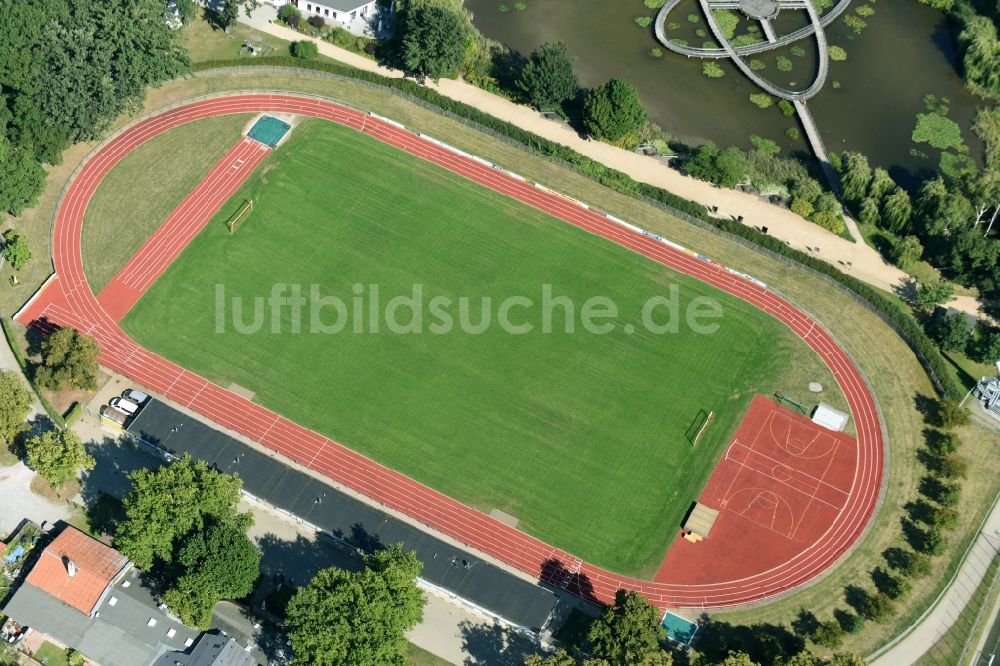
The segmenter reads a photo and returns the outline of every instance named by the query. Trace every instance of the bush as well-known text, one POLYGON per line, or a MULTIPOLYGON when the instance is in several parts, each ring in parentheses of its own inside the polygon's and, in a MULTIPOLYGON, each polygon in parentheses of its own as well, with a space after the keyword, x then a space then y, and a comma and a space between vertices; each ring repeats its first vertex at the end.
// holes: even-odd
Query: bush
POLYGON ((791 117, 795 115, 795 109, 793 104, 787 100, 781 98, 777 103, 779 109, 783 115, 787 117, 791 117))
POLYGON ((895 612, 895 608, 891 599, 886 595, 880 592, 875 593, 868 593, 861 605, 859 612, 867 619, 879 623, 883 623, 889 620, 895 612))
POLYGON ((816 211, 810 218, 812 222, 825 229, 835 234, 840 235, 846 230, 846 226, 841 217, 828 211, 816 211))
POLYGON ((317 58, 318 54, 318 48, 315 42, 308 40, 306 40, 292 42, 289 49, 294 57, 307 60, 311 60, 317 58))
POLYGON ((309 25, 318 30, 322 30, 326 25, 325 19, 318 15, 314 15, 309 17, 307 21, 309 25))
POLYGON ((302 14, 297 8, 289 4, 285 4, 278 11, 278 18, 292 28, 298 28, 302 20, 302 14))
POLYGON ((67 427, 73 424, 82 414, 82 404, 75 401, 63 416, 64 422, 67 427))
POLYGON ((942 426, 949 429, 966 425, 970 422, 970 414, 968 410, 960 406, 958 402, 954 400, 945 399, 938 402, 938 419, 942 426))
POLYGON ((784 56, 778 56, 776 63, 778 70, 782 72, 790 72, 793 68, 793 64, 791 60, 784 56))
POLYGON ((786 137, 792 140, 798 140, 800 137, 800 132, 798 128, 792 127, 787 129, 786 129, 784 133, 786 137))
POLYGON ((839 648, 843 641, 844 630, 838 622, 833 620, 821 623, 815 630, 811 638, 816 644, 827 648, 834 649, 839 648))
POLYGON ((634 22, 640 27, 645 28, 649 26, 652 22, 652 18, 648 16, 639 16, 634 18, 634 22))
POLYGON ((828 52, 829 56, 832 61, 844 61, 847 59, 847 55, 846 50, 839 46, 833 45, 828 46, 828 52))
POLYGON ((749 96, 750 101, 759 108, 764 109, 768 108, 773 105, 774 101, 772 97, 765 93, 754 93, 749 96))

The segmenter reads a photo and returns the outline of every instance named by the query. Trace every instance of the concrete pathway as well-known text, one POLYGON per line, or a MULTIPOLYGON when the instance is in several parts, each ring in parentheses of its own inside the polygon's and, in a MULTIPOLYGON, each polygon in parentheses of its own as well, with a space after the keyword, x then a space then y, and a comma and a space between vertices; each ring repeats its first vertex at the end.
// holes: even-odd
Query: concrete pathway
MULTIPOLYGON (((651 184, 709 207, 717 207, 717 216, 736 219, 742 216, 744 224, 760 228, 766 227, 769 234, 782 240, 794 248, 808 252, 881 289, 893 292, 903 288, 910 278, 906 273, 886 262, 876 250, 863 243, 856 243, 833 234, 787 210, 773 205, 752 194, 717 187, 713 184, 688 177, 653 157, 648 157, 601 142, 585 139, 563 123, 547 120, 529 107, 517 104, 460 80, 443 79, 438 84, 426 83, 438 92, 553 141, 563 144, 588 157, 629 175, 633 179, 651 184)), ((314 39, 321 54, 357 68, 392 78, 404 77, 401 71, 383 67, 374 61, 321 40, 314 39)), ((312 38, 272 22, 277 14, 272 6, 261 6, 250 19, 241 13, 240 20, 257 29, 285 40, 296 41, 312 38)), ((979 311, 976 300, 965 296, 948 304, 957 309, 975 314, 979 311)))
MULTIPOLYGON (((64 519, 71 514, 71 508, 65 503, 52 502, 30 491, 30 485, 35 473, 20 462, 14 465, 0 468, 0 505, 3 509, 0 513, 0 539, 16 529, 23 519, 27 518, 39 524, 64 519)), ((20 376, 20 369, 12 352, 4 339, 0 341, 0 369, 16 371, 20 376)), ((35 397, 28 419, 33 428, 44 426, 49 420, 35 397)))
POLYGON ((983 579, 994 557, 1000 550, 1000 502, 994 507, 971 548, 967 557, 952 583, 938 601, 922 619, 890 649, 871 660, 872 666, 910 666, 929 650, 958 618, 983 579))

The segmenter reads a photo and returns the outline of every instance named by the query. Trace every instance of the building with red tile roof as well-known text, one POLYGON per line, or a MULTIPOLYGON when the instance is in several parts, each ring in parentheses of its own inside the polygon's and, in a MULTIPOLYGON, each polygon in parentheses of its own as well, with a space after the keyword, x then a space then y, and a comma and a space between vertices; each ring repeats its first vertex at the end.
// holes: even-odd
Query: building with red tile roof
POLYGON ((92 615, 105 593, 131 566, 129 560, 119 552, 68 525, 44 550, 25 581, 67 605, 87 615, 92 615))

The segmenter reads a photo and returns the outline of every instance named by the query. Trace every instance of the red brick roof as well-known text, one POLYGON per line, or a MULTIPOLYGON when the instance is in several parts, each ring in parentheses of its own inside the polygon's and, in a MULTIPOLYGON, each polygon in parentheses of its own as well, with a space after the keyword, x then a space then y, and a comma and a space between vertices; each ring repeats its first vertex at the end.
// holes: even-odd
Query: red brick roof
POLYGON ((66 527, 43 552, 27 577, 27 582, 85 614, 89 615, 96 605, 104 591, 128 563, 128 559, 117 551, 72 527, 66 527), (74 563, 76 571, 73 577, 69 576, 67 565, 70 560, 74 563))

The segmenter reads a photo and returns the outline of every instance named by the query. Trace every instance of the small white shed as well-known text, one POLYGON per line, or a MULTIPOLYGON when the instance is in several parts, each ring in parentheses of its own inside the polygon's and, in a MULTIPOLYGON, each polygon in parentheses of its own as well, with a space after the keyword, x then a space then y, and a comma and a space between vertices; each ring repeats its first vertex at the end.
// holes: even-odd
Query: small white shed
POLYGON ((812 417, 812 421, 830 430, 838 432, 842 432, 849 422, 849 415, 825 403, 820 403, 815 410, 812 417))

